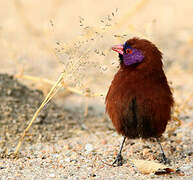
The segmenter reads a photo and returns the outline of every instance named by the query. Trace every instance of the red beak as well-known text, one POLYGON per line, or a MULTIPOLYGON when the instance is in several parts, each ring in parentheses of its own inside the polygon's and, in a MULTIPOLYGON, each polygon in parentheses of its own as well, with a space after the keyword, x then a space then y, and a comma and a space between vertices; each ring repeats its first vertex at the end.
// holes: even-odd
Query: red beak
POLYGON ((123 50, 123 45, 116 45, 112 47, 112 50, 118 52, 118 53, 123 55, 124 51, 123 50))

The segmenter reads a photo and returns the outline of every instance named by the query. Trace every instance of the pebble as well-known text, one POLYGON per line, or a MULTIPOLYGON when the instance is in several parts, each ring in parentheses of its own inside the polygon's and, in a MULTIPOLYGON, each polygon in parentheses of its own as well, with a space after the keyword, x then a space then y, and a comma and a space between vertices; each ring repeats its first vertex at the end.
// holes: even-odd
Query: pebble
POLYGON ((57 158, 61 155, 57 154, 53 154, 53 156, 52 154, 53 158, 57 158))
POLYGON ((89 152, 93 151, 93 145, 91 144, 87 144, 85 145, 85 149, 88 153, 89 152))
POLYGON ((104 145, 107 144, 107 140, 105 139, 104 138, 101 142, 103 146, 104 145))
POLYGON ((59 160, 59 163, 63 164, 64 162, 64 160, 59 160))
POLYGON ((52 172, 49 176, 49 177, 54 178, 55 176, 54 172, 53 174, 52 172))
POLYGON ((66 162, 70 162, 71 159, 68 157, 66 158, 65 159, 66 162))

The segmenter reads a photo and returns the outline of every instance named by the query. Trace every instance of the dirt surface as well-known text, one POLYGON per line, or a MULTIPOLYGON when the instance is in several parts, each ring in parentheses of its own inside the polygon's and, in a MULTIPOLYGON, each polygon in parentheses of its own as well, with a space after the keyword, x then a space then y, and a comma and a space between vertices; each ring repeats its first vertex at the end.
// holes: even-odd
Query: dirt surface
POLYGON ((1 117, 0 121, 1 125, 0 135, 1 141, 0 147, 1 151, 0 168, 0 173, 1 179, 7 179, 13 177, 17 179, 109 179, 192 179, 193 177, 193 150, 191 144, 193 143, 192 138, 192 131, 193 125, 189 118, 185 117, 183 125, 167 139, 168 133, 166 132, 162 138, 162 144, 167 156, 171 161, 169 167, 182 173, 173 173, 169 175, 155 175, 154 173, 144 176, 128 159, 142 159, 157 162, 161 162, 161 156, 158 144, 152 139, 148 141, 136 140, 127 140, 123 153, 124 163, 122 167, 114 167, 110 166, 117 154, 122 138, 116 134, 110 121, 105 117, 103 113, 96 113, 92 107, 89 107, 89 112, 86 118, 81 117, 80 109, 75 111, 66 110, 57 106, 54 102, 50 102, 48 106, 42 111, 26 137, 19 154, 16 159, 10 156, 14 149, 22 132, 42 100, 43 96, 42 92, 38 90, 32 90, 23 85, 11 76, 4 74, 0 74, 0 99, 1 103, 0 110, 1 117))
MULTIPOLYGON (((33 90, 20 83, 15 79, 13 77, 6 74, 0 74, 0 126, 0 135, 1 139, 0 143, 1 150, 5 151, 5 147, 9 149, 15 146, 17 142, 19 136, 27 126, 36 110, 40 105, 44 98, 43 93, 39 90, 33 90)), ((76 108, 72 110, 65 109, 58 106, 53 102, 51 101, 41 112, 35 122, 28 134, 25 142, 29 143, 46 142, 56 142, 63 139, 71 137, 76 134, 76 130, 84 129, 83 117, 80 109, 76 108)), ((97 115, 92 112, 92 108, 88 108, 91 110, 88 115, 89 119, 96 118, 92 120, 94 121, 97 119, 97 115), (92 113, 92 116, 89 115, 92 113)), ((93 127, 90 124, 88 128, 93 127)))

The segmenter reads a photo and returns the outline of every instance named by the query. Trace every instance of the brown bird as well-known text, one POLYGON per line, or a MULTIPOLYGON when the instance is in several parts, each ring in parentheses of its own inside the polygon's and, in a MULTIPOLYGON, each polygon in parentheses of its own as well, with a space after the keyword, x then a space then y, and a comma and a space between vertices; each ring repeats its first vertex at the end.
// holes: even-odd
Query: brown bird
POLYGON ((113 164, 117 163, 118 166, 122 165, 122 161, 123 159, 121 153, 126 138, 145 138, 155 137, 160 146, 164 163, 168 162, 158 138, 162 135, 166 128, 167 123, 170 119, 171 115, 171 109, 173 105, 173 97, 162 67, 162 54, 154 44, 147 40, 137 38, 133 38, 126 41, 124 45, 117 45, 112 47, 112 50, 119 52, 120 68, 114 77, 106 97, 106 111, 111 119, 114 126, 119 134, 121 134, 124 138, 119 152, 116 159, 113 164))

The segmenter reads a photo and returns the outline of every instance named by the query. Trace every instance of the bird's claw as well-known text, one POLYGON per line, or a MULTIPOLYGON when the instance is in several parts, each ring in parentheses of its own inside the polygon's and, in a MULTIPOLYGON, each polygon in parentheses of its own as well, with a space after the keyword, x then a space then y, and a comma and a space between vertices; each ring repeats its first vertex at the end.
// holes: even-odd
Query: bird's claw
POLYGON ((160 154, 162 155, 162 159, 161 162, 165 164, 169 164, 170 166, 170 160, 167 158, 166 157, 164 153, 160 154))
POLYGON ((114 164, 117 164, 117 166, 122 166, 123 164, 123 158, 121 154, 119 153, 116 158, 114 162, 112 164, 114 167, 114 164))

